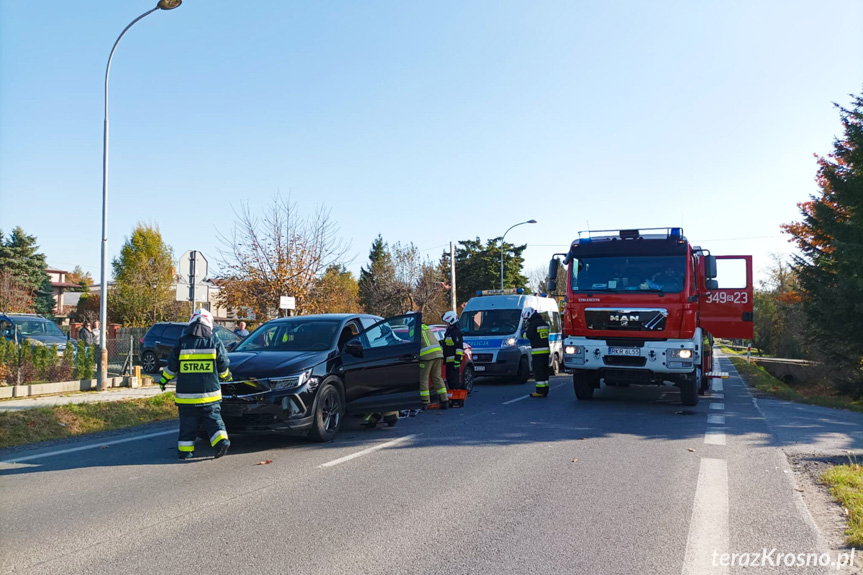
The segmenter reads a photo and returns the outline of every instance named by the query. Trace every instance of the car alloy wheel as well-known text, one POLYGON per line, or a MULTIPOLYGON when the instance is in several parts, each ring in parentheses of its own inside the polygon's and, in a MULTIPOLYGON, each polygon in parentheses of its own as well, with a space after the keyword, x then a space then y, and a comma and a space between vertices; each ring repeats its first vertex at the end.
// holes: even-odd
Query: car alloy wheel
POLYGON ((158 359, 152 351, 148 351, 143 354, 142 359, 142 368, 145 373, 156 373, 158 370, 158 359))
POLYGON ((340 429, 345 409, 341 394, 337 387, 331 383, 327 383, 320 388, 315 408, 310 436, 317 441, 329 441, 333 439, 340 429))

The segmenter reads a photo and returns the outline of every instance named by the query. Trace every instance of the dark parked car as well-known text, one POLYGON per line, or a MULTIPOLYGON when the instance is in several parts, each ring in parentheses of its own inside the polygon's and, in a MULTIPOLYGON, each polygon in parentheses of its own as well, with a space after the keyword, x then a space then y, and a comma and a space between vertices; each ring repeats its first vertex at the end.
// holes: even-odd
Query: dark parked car
MULTIPOLYGON (((139 359, 144 373, 158 373, 160 367, 166 365, 168 355, 181 336, 188 324, 179 322, 160 322, 152 326, 140 341, 139 359)), ((217 324, 214 328, 214 333, 220 340, 227 350, 231 350, 242 340, 231 331, 217 324)))
MULTIPOLYGON (((0 332, 5 339, 14 340, 17 332, 18 341, 23 342, 26 338, 36 345, 43 345, 50 346, 56 344, 60 355, 65 352, 68 339, 67 335, 53 322, 39 315, 34 314, 0 313, 0 332)), ((72 339, 72 344, 77 343, 72 339)))
POLYGON ((413 314, 384 319, 366 314, 322 314, 272 320, 258 328, 229 354, 233 381, 222 385, 222 416, 229 431, 276 431, 308 434, 314 439, 327 442, 337 434, 347 411, 362 413, 420 408, 419 389, 420 315, 413 314), (404 332, 402 336, 397 335, 394 328, 404 332))

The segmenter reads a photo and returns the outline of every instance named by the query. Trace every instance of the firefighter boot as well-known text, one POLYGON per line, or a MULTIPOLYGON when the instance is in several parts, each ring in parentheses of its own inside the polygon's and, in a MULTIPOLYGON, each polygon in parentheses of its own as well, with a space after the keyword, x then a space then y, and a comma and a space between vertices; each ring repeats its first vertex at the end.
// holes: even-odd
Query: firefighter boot
POLYGON ((194 452, 185 451, 181 451, 179 452, 178 453, 178 459, 181 460, 188 460, 193 458, 194 456, 194 452))
POLYGON ((220 458, 226 454, 231 444, 229 440, 225 439, 221 439, 215 446, 216 452, 213 458, 220 458))
POLYGON ((364 427, 367 429, 371 429, 375 428, 377 424, 381 417, 380 413, 372 413, 365 416, 362 425, 364 427))
POLYGON ((397 424, 399 419, 399 415, 397 414, 389 414, 391 415, 386 415, 383 419, 384 423, 386 423, 389 427, 393 427, 397 424))

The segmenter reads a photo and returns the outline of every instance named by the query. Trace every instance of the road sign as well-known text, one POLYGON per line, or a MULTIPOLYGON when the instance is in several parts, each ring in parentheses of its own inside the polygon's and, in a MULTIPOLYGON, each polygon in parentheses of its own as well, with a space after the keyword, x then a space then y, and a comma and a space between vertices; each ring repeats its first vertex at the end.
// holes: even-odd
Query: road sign
POLYGON ((192 250, 188 250, 179 258, 177 274, 184 283, 201 283, 207 278, 208 270, 208 261, 200 251, 192 250))
POLYGON ((286 310, 292 310, 296 309, 296 302, 295 297, 287 296, 280 296, 280 303, 279 308, 286 310))
MULTIPOLYGON (((178 281, 176 287, 176 295, 175 300, 183 302, 192 301, 193 294, 192 291, 192 285, 186 282, 178 281)), ((194 297, 196 302, 209 302, 209 286, 206 284, 198 283, 195 287, 194 297)))

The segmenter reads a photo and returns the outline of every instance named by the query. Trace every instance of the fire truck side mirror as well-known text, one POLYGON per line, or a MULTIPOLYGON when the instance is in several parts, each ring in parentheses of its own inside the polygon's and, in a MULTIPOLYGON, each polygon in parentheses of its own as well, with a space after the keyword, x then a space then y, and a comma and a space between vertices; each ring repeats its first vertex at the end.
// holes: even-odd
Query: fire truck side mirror
POLYGON ((715 279, 707 279, 705 282, 707 291, 712 291, 717 290, 719 289, 719 285, 717 280, 715 279))
POLYGON ((557 258, 552 258, 549 265, 548 274, 547 291, 550 293, 555 293, 557 290, 557 279, 560 262, 557 258))
POLYGON ((709 279, 716 278, 717 274, 717 265, 715 256, 709 255, 705 257, 705 277, 709 279))

